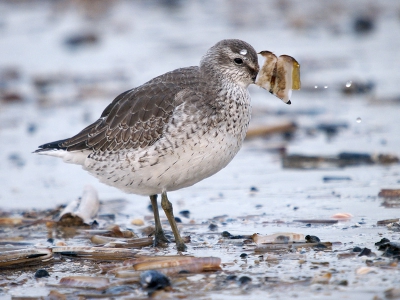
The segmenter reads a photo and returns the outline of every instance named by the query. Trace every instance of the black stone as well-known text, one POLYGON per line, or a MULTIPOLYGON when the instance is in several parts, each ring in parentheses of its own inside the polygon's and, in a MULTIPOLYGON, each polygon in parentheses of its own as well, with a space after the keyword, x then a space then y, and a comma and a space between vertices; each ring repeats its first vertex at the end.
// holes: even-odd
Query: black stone
POLYGON ((372 252, 371 249, 367 248, 366 248, 362 249, 362 250, 358 256, 369 256, 371 253, 372 252))
POLYGON ((240 256, 242 259, 247 258, 248 255, 246 253, 242 253, 240 256))
POLYGON ((223 236, 221 237, 230 238, 232 236, 228 231, 223 231, 221 235, 223 236))
POLYGON ((217 230, 218 226, 218 225, 212 223, 208 226, 209 230, 213 231, 217 230))
POLYGON ((243 276, 241 277, 240 277, 238 281, 239 281, 240 285, 243 285, 248 283, 252 281, 253 280, 249 277, 247 276, 243 276))
POLYGON ((174 217, 176 223, 182 223, 182 220, 178 217, 174 217))
POLYGON ((228 275, 226 278, 226 280, 228 280, 232 281, 237 279, 237 276, 235 275, 228 275))
POLYGON ((320 241, 320 239, 316 236, 311 235, 307 235, 305 238, 306 242, 309 243, 319 243, 320 241))
POLYGON ((257 187, 252 186, 250 189, 251 192, 258 192, 259 191, 257 187))
POLYGON ((360 247, 356 246, 355 249, 354 247, 352 251, 355 252, 361 252, 362 250, 360 247))
POLYGON ((44 269, 40 269, 36 271, 34 276, 36 277, 34 278, 39 278, 48 277, 50 276, 48 272, 49 271, 47 271, 44 269))
POLYGON ((143 287, 147 289, 154 289, 154 290, 158 289, 162 289, 171 285, 169 278, 167 277, 163 274, 157 271, 153 270, 149 270, 142 273, 141 273, 140 277, 140 281, 143 287))
POLYGON ((179 214, 186 218, 189 218, 190 216, 190 211, 188 210, 183 210, 179 212, 179 214))
POLYGON ((359 16, 354 20, 353 29, 355 33, 360 34, 364 34, 369 33, 373 30, 375 26, 373 18, 369 16, 359 16))

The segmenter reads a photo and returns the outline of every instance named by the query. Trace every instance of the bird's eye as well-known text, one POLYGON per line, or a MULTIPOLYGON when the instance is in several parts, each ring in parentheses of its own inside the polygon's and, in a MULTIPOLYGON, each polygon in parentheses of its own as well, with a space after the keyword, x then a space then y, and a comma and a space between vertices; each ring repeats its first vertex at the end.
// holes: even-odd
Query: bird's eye
POLYGON ((239 65, 243 63, 243 60, 240 58, 236 58, 235 57, 234 62, 239 65))

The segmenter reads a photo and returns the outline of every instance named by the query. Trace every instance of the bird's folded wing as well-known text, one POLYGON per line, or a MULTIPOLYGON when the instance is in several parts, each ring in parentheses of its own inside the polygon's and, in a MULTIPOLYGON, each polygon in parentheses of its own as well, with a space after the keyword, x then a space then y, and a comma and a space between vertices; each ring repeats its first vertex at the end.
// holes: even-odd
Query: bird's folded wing
POLYGON ((104 111, 98 120, 84 129, 76 135, 59 143, 60 148, 70 151, 83 150, 88 149, 92 150, 109 151, 127 149, 143 148, 153 143, 161 137, 165 125, 169 120, 176 106, 175 97, 180 88, 173 84, 169 83, 146 84, 138 88, 125 92, 117 97, 104 111))

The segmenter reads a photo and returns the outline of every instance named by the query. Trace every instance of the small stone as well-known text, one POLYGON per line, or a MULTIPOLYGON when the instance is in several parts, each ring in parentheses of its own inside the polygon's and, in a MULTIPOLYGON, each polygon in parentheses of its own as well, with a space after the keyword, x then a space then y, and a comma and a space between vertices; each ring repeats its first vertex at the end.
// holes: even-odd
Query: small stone
POLYGON ((245 253, 243 253, 239 256, 243 259, 247 258, 248 255, 245 253))
POLYGON ((338 285, 344 286, 348 286, 348 281, 346 280, 342 280, 338 282, 338 285))
POLYGON ((364 15, 365 16, 359 16, 354 20, 353 29, 355 33, 360 34, 365 34, 371 32, 374 28, 375 27, 374 20, 372 17, 364 15))
POLYGON ((34 276, 36 277, 34 278, 39 278, 48 277, 50 276, 48 272, 44 269, 40 269, 36 271, 34 276))
POLYGON ((176 223, 182 223, 182 220, 178 217, 174 217, 176 223))
POLYGON ((132 225, 138 226, 142 226, 144 225, 144 221, 141 219, 133 219, 131 222, 132 225))
POLYGON ((372 249, 366 248, 362 249, 362 250, 358 256, 368 256, 372 253, 371 250, 372 249))
POLYGON ((213 231, 217 230, 218 226, 218 225, 212 223, 208 226, 209 230, 213 231))
POLYGON ((258 192, 259 191, 257 187, 252 186, 250 189, 250 192, 258 192))
POLYGON ((228 231, 223 231, 221 235, 223 236, 221 237, 230 238, 232 236, 228 231))
POLYGON ((169 278, 167 277, 163 274, 157 271, 153 270, 149 270, 142 273, 141 273, 140 277, 140 281, 143 287, 149 289, 154 289, 154 290, 158 289, 162 289, 171 285, 169 278))
POLYGON ((179 212, 179 214, 186 218, 190 218, 190 211, 188 210, 183 210, 179 212))
POLYGON ((249 277, 247 276, 243 276, 238 279, 240 280, 238 280, 240 285, 244 285, 247 284, 253 280, 249 277))
POLYGON ((363 250, 359 247, 357 246, 355 247, 354 247, 352 251, 355 252, 360 252, 363 250))

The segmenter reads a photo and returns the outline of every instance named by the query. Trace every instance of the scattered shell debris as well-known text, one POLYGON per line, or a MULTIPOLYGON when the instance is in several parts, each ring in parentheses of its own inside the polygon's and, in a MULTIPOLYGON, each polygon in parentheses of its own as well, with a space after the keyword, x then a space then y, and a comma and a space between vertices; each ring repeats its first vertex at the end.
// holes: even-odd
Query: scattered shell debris
MULTIPOLYGON (((0 269, 3 275, 0 283, 3 288, 9 289, 34 286, 34 278, 41 281, 48 290, 47 295, 61 298, 76 297, 124 296, 137 297, 163 297, 182 298, 188 292, 193 297, 205 298, 227 286, 241 293, 244 287, 248 291, 260 289, 279 289, 285 286, 347 286, 358 276, 364 278, 384 272, 399 272, 400 247, 398 242, 383 238, 374 245, 375 249, 355 247, 351 248, 349 244, 338 241, 326 241, 323 236, 308 234, 310 227, 302 227, 294 224, 312 224, 316 226, 334 226, 355 216, 348 213, 338 213, 331 216, 336 219, 313 219, 295 220, 287 225, 297 227, 297 232, 277 232, 269 234, 232 234, 227 231, 216 231, 205 224, 189 223, 182 230, 190 234, 189 253, 176 253, 173 244, 166 248, 154 248, 152 236, 145 236, 141 227, 128 228, 133 218, 112 218, 102 219, 101 215, 93 214, 93 208, 83 205, 89 212, 91 226, 80 222, 69 222, 67 227, 64 222, 57 222, 65 209, 59 208, 50 211, 35 212, 36 219, 25 225, 20 222, 2 222, 0 229, 5 234, 0 240, 0 269), (298 268, 299 276, 286 278, 292 268, 298 268), (207 287, 206 291, 192 291, 199 286, 207 287), (16 278, 21 272, 32 276, 16 278), (347 266, 341 266, 341 261, 352 262, 347 266), (36 236, 30 236, 29 232, 36 232, 36 236), (235 256, 223 254, 227 251, 235 256), (60 247, 60 241, 66 245, 60 247)), ((212 224, 225 221, 228 216, 218 216, 211 219, 212 224)), ((261 220, 266 216, 250 215, 238 219, 261 220)), ((391 224, 399 219, 382 220, 381 225, 391 224)), ((21 218, 29 212, 20 212, 11 218, 21 218)), ((152 224, 151 218, 141 216, 147 223, 152 224)), ((98 210, 108 203, 99 201, 98 210)))

